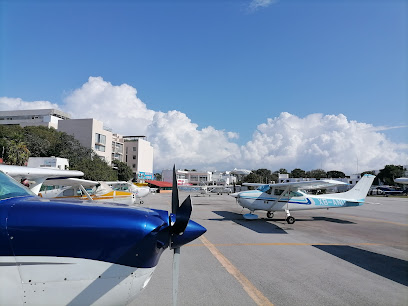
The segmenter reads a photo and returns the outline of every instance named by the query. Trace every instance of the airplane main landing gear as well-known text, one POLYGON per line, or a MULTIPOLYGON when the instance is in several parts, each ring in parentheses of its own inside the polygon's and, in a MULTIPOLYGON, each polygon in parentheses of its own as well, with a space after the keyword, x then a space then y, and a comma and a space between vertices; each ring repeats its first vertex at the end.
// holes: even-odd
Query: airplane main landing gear
POLYGON ((294 217, 291 216, 289 211, 287 208, 285 211, 287 216, 286 220, 288 224, 292 224, 296 222, 294 221, 296 221, 294 217))
POLYGON ((267 218, 271 219, 272 217, 273 219, 274 214, 275 213, 271 211, 267 211, 267 218))
POLYGON ((293 224, 295 222, 295 218, 291 216, 288 216, 286 219, 287 223, 289 224, 293 224))

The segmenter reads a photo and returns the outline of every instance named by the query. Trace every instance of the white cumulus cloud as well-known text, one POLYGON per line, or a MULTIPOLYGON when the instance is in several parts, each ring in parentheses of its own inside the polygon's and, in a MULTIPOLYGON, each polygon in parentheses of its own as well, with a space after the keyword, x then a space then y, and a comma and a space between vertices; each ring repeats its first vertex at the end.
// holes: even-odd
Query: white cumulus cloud
POLYGON ((256 168, 263 164, 270 169, 278 169, 283 167, 289 170, 299 167, 307 170, 321 168, 328 170, 339 170, 348 173, 377 169, 381 169, 385 164, 408 164, 408 144, 396 144, 388 140, 385 135, 376 131, 375 127, 369 124, 350 121, 343 115, 331 115, 311 114, 303 118, 287 113, 282 113, 277 118, 268 119, 266 123, 260 124, 255 132, 251 141, 241 147, 243 160, 247 161, 249 168, 256 168))
POLYGON ((94 118, 104 122, 105 125, 122 134, 131 135, 145 135, 147 126, 152 122, 155 112, 146 108, 146 104, 141 101, 137 96, 137 90, 133 87, 126 84, 115 86, 108 82, 104 81, 102 77, 90 77, 86 83, 80 88, 75 90, 65 98, 63 107, 65 111, 75 116, 72 118, 94 118))
POLYGON ((19 98, 0 97, 0 111, 17 110, 39 109, 60 109, 58 105, 47 101, 36 101, 28 102, 24 101, 20 98, 19 98))
POLYGON ((322 168, 326 170, 338 170, 349 174, 361 171, 380 169, 389 164, 408 165, 408 144, 398 144, 391 141, 381 132, 389 128, 350 120, 343 114, 333 115, 311 114, 302 118, 290 113, 284 112, 258 125, 251 139, 241 147, 236 142, 240 135, 233 131, 218 130, 210 126, 200 127, 185 114, 176 110, 161 112, 149 109, 137 96, 137 89, 127 84, 113 85, 99 77, 90 77, 85 84, 68 95, 61 107, 46 101, 25 102, 18 98, 0 98, 0 110, 47 108, 58 108, 71 114, 73 118, 94 118, 102 121, 116 133, 124 135, 145 135, 154 148, 154 170, 170 169, 175 162, 177 167, 201 170, 231 170, 235 168, 255 169, 266 168, 271 170, 300 168, 307 170, 322 168))

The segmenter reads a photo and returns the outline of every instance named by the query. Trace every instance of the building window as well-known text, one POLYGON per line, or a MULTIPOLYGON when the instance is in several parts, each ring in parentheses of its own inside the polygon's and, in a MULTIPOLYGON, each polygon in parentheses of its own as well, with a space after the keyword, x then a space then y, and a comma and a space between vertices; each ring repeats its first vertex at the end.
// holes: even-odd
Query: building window
POLYGON ((133 151, 137 151, 137 147, 133 147, 133 151))
POLYGON ((98 133, 95 133, 95 143, 97 144, 101 144, 105 145, 106 143, 106 136, 98 133))
POLYGON ((97 144, 95 144, 95 149, 96 151, 105 152, 105 146, 97 144))
POLYGON ((137 159, 136 158, 136 155, 133 155, 133 160, 137 159))
POLYGON ((132 164, 132 168, 136 168, 136 164, 132 164))

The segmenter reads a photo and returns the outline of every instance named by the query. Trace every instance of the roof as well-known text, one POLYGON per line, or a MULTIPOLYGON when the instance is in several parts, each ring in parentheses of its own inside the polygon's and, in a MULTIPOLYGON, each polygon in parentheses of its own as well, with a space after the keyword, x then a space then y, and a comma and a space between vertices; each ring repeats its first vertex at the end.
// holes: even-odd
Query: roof
POLYGON ((172 187, 172 183, 163 181, 149 180, 144 181, 152 185, 154 185, 158 187, 172 187))

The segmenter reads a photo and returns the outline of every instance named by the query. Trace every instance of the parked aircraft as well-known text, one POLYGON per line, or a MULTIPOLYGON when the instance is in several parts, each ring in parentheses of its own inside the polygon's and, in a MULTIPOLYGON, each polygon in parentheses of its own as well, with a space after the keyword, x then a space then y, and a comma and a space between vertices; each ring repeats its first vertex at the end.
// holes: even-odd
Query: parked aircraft
POLYGON ((113 190, 106 182, 100 181, 94 181, 75 178, 70 178, 60 179, 56 178, 54 179, 48 179, 42 184, 45 186, 59 186, 58 188, 52 189, 45 189, 39 193, 40 196, 46 198, 52 198, 78 200, 89 200, 107 202, 129 204, 134 204, 136 200, 135 194, 131 192, 113 190))
POLYGON ((391 195, 399 195, 405 192, 401 188, 390 186, 376 186, 371 188, 370 187, 369 195, 380 195, 387 196, 387 197, 391 195))
POLYGON ((299 182, 272 184, 247 184, 245 185, 260 186, 257 190, 245 191, 231 194, 241 206, 250 210, 250 214, 245 214, 243 218, 250 219, 257 219, 258 215, 252 214, 256 210, 260 210, 267 211, 267 217, 272 219, 275 211, 285 211, 287 216, 286 219, 287 223, 292 224, 295 222, 295 218, 290 215, 290 211, 297 210, 348 207, 359 206, 363 204, 368 191, 375 177, 375 176, 366 174, 360 180, 351 190, 341 193, 314 195, 308 194, 301 190, 310 189, 319 189, 326 188, 338 185, 344 185, 345 183, 339 181, 329 180, 322 180, 299 182))
POLYGON ((55 178, 80 177, 84 175, 84 173, 80 171, 70 170, 63 170, 51 168, 39 168, 20 166, 8 165, 0 164, 0 171, 1 171, 9 175, 16 180, 21 182, 28 181, 29 188, 36 194, 38 194, 43 183, 47 178, 55 178))
POLYGON ((144 203, 142 199, 142 198, 147 196, 150 192, 150 188, 147 186, 138 186, 131 182, 121 181, 114 181, 110 182, 104 182, 107 184, 114 190, 119 191, 125 191, 133 193, 136 199, 137 202, 138 200, 140 205, 144 203))
POLYGON ((173 184, 172 211, 170 215, 165 211, 118 204, 101 204, 77 201, 62 201, 41 198, 35 195, 32 191, 2 172, 0 174, 0 305, 128 305, 148 283, 163 252, 167 248, 174 249, 173 289, 173 299, 177 297, 178 272, 180 247, 202 235, 207 230, 190 219, 192 206, 190 196, 179 206, 177 184, 173 184))
POLYGON ((402 178, 398 178, 394 179, 395 184, 396 183, 403 184, 408 184, 408 178, 404 177, 400 177, 402 178))

